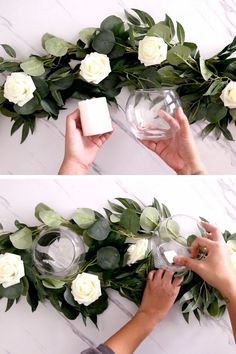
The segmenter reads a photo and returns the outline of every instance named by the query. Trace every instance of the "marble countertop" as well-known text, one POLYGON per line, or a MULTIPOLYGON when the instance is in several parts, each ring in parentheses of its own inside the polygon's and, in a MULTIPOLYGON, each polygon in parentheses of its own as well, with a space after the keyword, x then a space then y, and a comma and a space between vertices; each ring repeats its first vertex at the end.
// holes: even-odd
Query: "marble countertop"
MULTIPOLYGON (((218 178, 176 178, 174 183, 171 177, 127 177, 98 177, 92 176, 78 179, 72 178, 42 179, 17 179, 9 178, 0 180, 0 208, 1 222, 6 230, 14 230, 14 219, 33 225, 37 222, 34 217, 34 208, 36 204, 42 201, 50 206, 66 217, 70 216, 77 207, 91 207, 103 213, 103 207, 107 207, 107 199, 112 200, 116 197, 129 197, 147 205, 155 197, 168 206, 173 214, 183 213, 196 217, 200 215, 205 217, 224 231, 226 228, 231 231, 236 231, 236 177, 218 178)), ((98 318, 99 331, 90 321, 86 328, 80 317, 73 321, 67 320, 53 309, 49 303, 40 304, 38 310, 32 314, 29 306, 23 299, 9 311, 5 313, 5 300, 0 301, 0 334, 0 354, 78 354, 88 346, 99 344, 125 324, 136 310, 134 305, 113 291, 109 291, 109 309, 98 318)), ((235 346, 227 313, 222 319, 212 319, 203 316, 200 324, 191 316, 189 325, 185 322, 176 303, 168 316, 152 333, 137 350, 136 354, 191 354, 220 354, 224 353, 231 354, 235 353, 235 346)))
MULTIPOLYGON (((111 14, 122 15, 124 6, 128 8, 136 7, 151 13, 156 20, 162 20, 166 12, 174 19, 180 21, 186 29, 187 39, 198 43, 203 56, 207 58, 219 50, 231 41, 236 32, 236 0, 178 0, 178 7, 175 0, 160 1, 152 0, 147 1, 139 0, 101 0, 97 3, 93 0, 42 0, 38 2, 27 0, 0 0, 0 43, 8 43, 16 49, 18 58, 24 58, 32 53, 43 54, 40 41, 43 34, 47 32, 60 36, 70 41, 76 41, 80 29, 90 26, 96 26, 107 16, 111 14)), ((29 138, 23 145, 19 145, 20 137, 20 132, 10 137, 11 120, 5 116, 0 118, 0 141, 1 161, 0 174, 57 174, 63 155, 64 145, 65 115, 76 108, 76 100, 67 102, 67 110, 61 113, 57 121, 38 120, 35 134, 29 138)), ((165 165, 159 158, 138 143, 128 132, 123 111, 112 111, 112 118, 118 125, 113 135, 100 152, 90 171, 91 174, 173 174, 172 170, 165 165)), ((234 174, 236 169, 236 153, 235 142, 229 142, 222 138, 217 142, 212 135, 203 141, 200 137, 201 124, 196 124, 192 128, 200 154, 207 167, 210 174, 234 174)), ((120 99, 120 103, 123 108, 128 95, 124 93, 120 99)), ((232 126, 232 132, 236 140, 236 127, 232 126)))

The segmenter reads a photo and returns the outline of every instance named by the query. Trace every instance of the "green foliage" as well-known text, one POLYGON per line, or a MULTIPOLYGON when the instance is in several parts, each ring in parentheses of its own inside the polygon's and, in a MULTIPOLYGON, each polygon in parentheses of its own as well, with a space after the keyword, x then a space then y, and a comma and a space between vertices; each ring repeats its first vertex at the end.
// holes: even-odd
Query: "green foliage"
MULTIPOLYGON (((105 311, 108 305, 107 287, 118 291, 122 296, 139 305, 141 301, 148 273, 154 269, 154 260, 151 252, 143 259, 127 267, 126 255, 130 237, 134 238, 149 237, 156 236, 157 231, 170 233, 172 238, 179 238, 179 226, 169 220, 167 226, 165 220, 171 216, 169 209, 155 198, 150 206, 142 207, 134 200, 127 198, 115 198, 119 203, 109 202, 110 209, 106 209, 106 218, 99 213, 87 208, 77 208, 71 219, 68 220, 60 216, 53 209, 42 203, 38 204, 35 209, 35 216, 41 221, 42 225, 32 227, 18 221, 14 222, 17 228, 15 232, 0 234, 0 254, 7 252, 18 254, 24 263, 25 275, 18 284, 5 288, 0 284, 0 298, 7 298, 6 312, 24 295, 33 312, 37 309, 38 303, 48 299, 55 309, 71 320, 81 315, 85 323, 88 318, 97 326, 97 315, 105 311), (62 223, 79 234, 83 234, 83 239, 87 246, 85 260, 80 269, 80 273, 85 272, 97 275, 101 281, 102 287, 102 295, 93 303, 88 306, 78 304, 75 300, 71 291, 71 283, 77 274, 69 278, 47 277, 43 275, 36 269, 33 261, 31 248, 33 240, 41 234, 39 241, 41 247, 47 246, 61 234, 55 229, 50 229, 51 225, 58 225, 62 223), (41 232, 47 229, 44 238, 41 232), (111 221, 111 216, 116 217, 115 221, 111 221)), ((175 276, 183 276, 184 278, 177 300, 180 306, 184 319, 188 321, 192 312, 199 322, 202 314, 208 314, 213 317, 219 317, 223 315, 226 307, 220 293, 205 282, 197 275, 188 269, 181 273, 176 273, 175 276)), ((230 233, 227 229, 223 234, 226 243, 228 240, 233 248, 236 240, 236 233, 230 233)), ((50 255, 39 252, 34 254, 39 262, 41 258, 50 259, 50 255)), ((191 234, 187 240, 187 246, 190 247, 196 236, 191 234)))
POLYGON ((175 23, 167 14, 163 21, 156 23, 154 19, 147 13, 138 9, 133 9, 129 12, 125 10, 126 25, 122 18, 112 15, 104 19, 99 27, 88 27, 79 32, 77 43, 73 44, 46 32, 42 38, 42 46, 48 53, 44 56, 32 55, 20 62, 15 59, 16 55, 14 49, 5 43, 1 45, 6 54, 12 58, 9 62, 0 56, 0 72, 9 73, 23 71, 32 77, 36 87, 33 99, 22 107, 10 103, 3 95, 3 87, 0 87, 0 112, 4 115, 12 118, 13 126, 11 130, 13 135, 18 129, 22 129, 21 144, 29 135, 34 133, 37 118, 50 118, 57 119, 61 109, 63 109, 67 99, 74 98, 79 100, 105 96, 109 103, 115 102, 123 86, 133 89, 154 88, 165 86, 175 87, 181 99, 183 107, 191 124, 201 120, 207 121, 202 131, 203 138, 214 131, 217 140, 223 135, 227 140, 234 140, 230 130, 230 124, 236 124, 236 115, 235 110, 225 108, 220 98, 221 92, 230 80, 236 81, 236 59, 230 56, 236 51, 236 38, 216 55, 206 60, 200 57, 199 50, 195 43, 185 41, 185 32, 183 27, 179 22, 175 23), (96 85, 87 82, 79 78, 81 60, 88 54, 94 51, 109 56, 112 71, 108 77, 96 85), (167 60, 160 65, 145 67, 138 59, 138 50, 139 42, 146 36, 157 36, 163 38, 168 46, 168 53, 167 60), (78 62, 73 69, 70 64, 74 59, 78 62))

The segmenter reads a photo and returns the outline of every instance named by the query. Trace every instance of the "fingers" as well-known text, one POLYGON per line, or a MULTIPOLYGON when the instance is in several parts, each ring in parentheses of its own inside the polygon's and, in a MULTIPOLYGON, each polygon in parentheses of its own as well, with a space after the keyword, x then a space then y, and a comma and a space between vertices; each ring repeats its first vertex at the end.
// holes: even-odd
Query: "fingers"
POLYGON ((76 129, 78 127, 78 123, 80 128, 81 127, 80 122, 80 116, 78 108, 77 110, 76 110, 67 116, 66 123, 66 127, 67 131, 71 131, 72 129, 76 129))
POLYGON ((182 129, 188 131, 190 130, 189 122, 187 117, 184 113, 182 108, 181 107, 177 107, 175 113, 175 117, 176 119, 179 124, 181 130, 182 129))
POLYGON ((197 272, 199 268, 200 266, 201 268, 201 262, 195 259, 193 259, 189 257, 180 256, 176 256, 175 258, 174 256, 174 264, 182 266, 184 266, 189 269, 194 270, 192 271, 197 272))
POLYGON ((180 128, 180 126, 176 119, 174 118, 166 112, 162 110, 160 110, 159 114, 161 118, 162 118, 169 124, 170 128, 174 129, 175 130, 179 130, 180 128))
POLYGON ((173 281, 173 285, 176 287, 180 287, 180 286, 182 283, 184 279, 183 277, 176 277, 173 281))
POLYGON ((191 253, 192 257, 196 258, 199 252, 199 248, 201 247, 206 248, 207 252, 211 248, 213 241, 208 239, 209 238, 197 237, 192 244, 191 249, 191 253))
POLYGON ((149 271, 148 277, 148 281, 153 281, 156 271, 154 270, 150 272, 149 271))
POLYGON ((215 226, 207 222, 203 222, 203 220, 201 223, 204 228, 210 235, 207 235, 207 238, 214 241, 220 241, 224 238, 223 237, 219 229, 215 226))

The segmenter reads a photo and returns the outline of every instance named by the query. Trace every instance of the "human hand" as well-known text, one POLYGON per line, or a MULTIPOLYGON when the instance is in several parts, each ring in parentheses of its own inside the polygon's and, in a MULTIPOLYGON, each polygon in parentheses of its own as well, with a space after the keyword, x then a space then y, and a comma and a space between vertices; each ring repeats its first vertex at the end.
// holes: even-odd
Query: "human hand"
POLYGON ((140 140, 144 145, 154 152, 173 169, 175 170, 177 174, 183 175, 196 174, 206 174, 206 170, 203 164, 200 159, 190 128, 188 120, 181 107, 177 107, 175 114, 175 118, 172 117, 167 113, 163 111, 160 111, 160 115, 169 125, 177 130, 176 135, 171 138, 164 140, 155 141, 145 140, 140 140))
POLYGON ((149 273, 147 282, 142 301, 141 305, 138 311, 137 315, 142 314, 146 315, 147 320, 149 323, 152 322, 154 326, 163 319, 164 319, 173 305, 176 299, 179 292, 181 283, 184 279, 182 277, 174 278, 173 280, 173 273, 169 271, 162 269, 158 269, 160 270, 153 271, 149 273))
POLYGON ((59 174, 86 174, 90 165, 94 160, 98 152, 102 146, 110 136, 112 132, 100 135, 87 137, 83 136, 80 118, 79 110, 75 110, 73 113, 67 116, 66 125, 65 148, 65 154, 63 162, 59 172, 59 174))
POLYGON ((224 297, 228 297, 228 294, 232 291, 232 286, 236 289, 235 280, 235 275, 231 261, 229 251, 221 233, 219 229, 212 225, 206 222, 202 222, 203 227, 206 229, 207 233, 205 237, 200 237, 196 238, 192 245, 191 250, 191 254, 193 258, 180 256, 176 256, 174 259, 174 264, 185 266, 190 269, 196 273, 203 279, 212 286, 218 289, 224 297), (200 248, 204 248, 207 252, 207 256, 201 260, 196 259, 200 248))

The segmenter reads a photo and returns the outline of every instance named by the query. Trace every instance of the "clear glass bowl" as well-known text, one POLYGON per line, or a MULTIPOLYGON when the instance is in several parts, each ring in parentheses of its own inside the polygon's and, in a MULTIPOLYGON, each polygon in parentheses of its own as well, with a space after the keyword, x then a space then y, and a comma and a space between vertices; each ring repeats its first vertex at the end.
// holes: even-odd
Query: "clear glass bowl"
POLYGON ((186 268, 182 266, 179 266, 169 262, 166 255, 166 252, 173 251, 178 255, 183 256, 190 256, 190 250, 191 244, 195 237, 201 237, 205 232, 204 228, 200 224, 198 220, 190 216, 184 215, 175 215, 161 221, 159 228, 159 232, 157 236, 153 238, 152 243, 152 250, 154 258, 155 267, 159 268, 161 267, 175 272, 179 272, 185 270, 186 268))
POLYGON ((42 231, 33 243, 33 260, 36 267, 41 274, 57 278, 66 278, 71 276, 79 271, 79 268, 84 259, 85 253, 85 248, 81 236, 70 229, 66 227, 59 227, 55 228, 50 228, 42 231))
POLYGON ((136 138, 147 140, 160 140, 167 139, 174 136, 178 129, 172 127, 159 115, 159 111, 163 110, 175 118, 175 111, 178 106, 181 106, 180 100, 175 90, 171 88, 159 88, 161 89, 137 90, 132 92, 126 104, 126 115, 131 131, 136 138))

